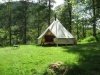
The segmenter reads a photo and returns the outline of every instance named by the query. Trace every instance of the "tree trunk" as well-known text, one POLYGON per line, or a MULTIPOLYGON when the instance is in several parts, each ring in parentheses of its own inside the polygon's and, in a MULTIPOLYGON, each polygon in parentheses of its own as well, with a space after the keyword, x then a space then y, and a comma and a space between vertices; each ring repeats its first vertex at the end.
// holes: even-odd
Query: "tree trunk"
POLYGON ((95 4, 95 0, 92 0, 93 10, 93 35, 96 39, 97 38, 96 35, 96 11, 95 4))
POLYGON ((86 37, 85 26, 83 23, 83 38, 85 38, 86 37))
POLYGON ((37 13, 37 20, 38 28, 37 26, 38 30, 38 38, 40 35, 40 30, 39 19, 39 10, 37 13))
POLYGON ((49 16, 48 23, 48 27, 50 25, 51 13, 51 0, 49 0, 49 16))
POLYGON ((9 45, 11 46, 12 39, 11 30, 11 1, 9 0, 8 5, 8 15, 9 13, 8 20, 8 25, 9 37, 9 45))
POLYGON ((77 26, 77 41, 79 38, 79 32, 78 23, 77 26))
POLYGON ((26 1, 28 0, 24 1, 25 10, 24 11, 24 25, 23 29, 24 27, 24 32, 23 43, 26 44, 27 42, 27 17, 28 19, 27 15, 28 5, 28 1, 26 1))
POLYGON ((69 0, 66 2, 68 2, 68 6, 69 16, 69 26, 70 24, 69 29, 70 33, 72 30, 72 5, 69 0))
POLYGON ((84 24, 85 21, 83 19, 82 24, 83 34, 83 38, 87 37, 86 36, 86 34, 85 23, 84 24))

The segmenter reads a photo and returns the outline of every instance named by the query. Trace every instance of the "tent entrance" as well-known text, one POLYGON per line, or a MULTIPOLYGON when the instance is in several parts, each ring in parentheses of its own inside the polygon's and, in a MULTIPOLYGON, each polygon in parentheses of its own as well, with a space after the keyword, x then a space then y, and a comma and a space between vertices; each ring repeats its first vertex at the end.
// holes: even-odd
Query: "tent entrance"
POLYGON ((45 43, 48 44, 54 44, 54 39, 55 37, 49 30, 44 37, 45 39, 45 43))
POLYGON ((50 36, 49 35, 45 36, 45 42, 54 42, 54 36, 50 36))

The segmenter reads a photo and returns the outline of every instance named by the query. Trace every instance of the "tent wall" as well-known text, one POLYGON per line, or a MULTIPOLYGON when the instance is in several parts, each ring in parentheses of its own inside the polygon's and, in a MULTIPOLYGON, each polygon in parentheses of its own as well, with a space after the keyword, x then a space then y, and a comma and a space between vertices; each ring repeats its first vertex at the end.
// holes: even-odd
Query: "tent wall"
POLYGON ((75 44, 75 39, 73 38, 55 38, 54 41, 56 44, 75 44))
MULTIPOLYGON (((75 38, 54 38, 54 43, 57 44, 76 44, 76 42, 75 38)), ((44 42, 43 39, 42 37, 42 39, 38 39, 38 44, 42 44, 44 42)))
POLYGON ((41 42, 42 39, 38 39, 38 44, 41 44, 42 40, 41 42))

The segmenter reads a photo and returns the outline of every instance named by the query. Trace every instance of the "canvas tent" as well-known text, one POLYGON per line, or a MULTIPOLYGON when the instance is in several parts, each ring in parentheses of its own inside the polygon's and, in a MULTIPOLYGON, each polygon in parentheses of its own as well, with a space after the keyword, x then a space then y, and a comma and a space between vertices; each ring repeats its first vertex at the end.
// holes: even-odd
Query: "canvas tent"
POLYGON ((68 31, 67 31, 63 25, 62 25, 58 19, 54 20, 52 24, 38 37, 38 44, 75 44, 76 43, 75 40, 74 36, 68 31))

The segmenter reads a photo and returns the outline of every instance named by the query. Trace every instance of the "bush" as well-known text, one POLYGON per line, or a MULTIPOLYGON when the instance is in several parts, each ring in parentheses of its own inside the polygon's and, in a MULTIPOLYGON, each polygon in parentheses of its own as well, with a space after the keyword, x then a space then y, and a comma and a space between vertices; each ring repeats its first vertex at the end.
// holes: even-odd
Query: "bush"
POLYGON ((98 33, 97 36, 99 43, 100 41, 100 33, 98 33))
POLYGON ((91 36, 86 38, 82 40, 81 39, 81 43, 87 43, 96 42, 96 41, 95 37, 91 36))

